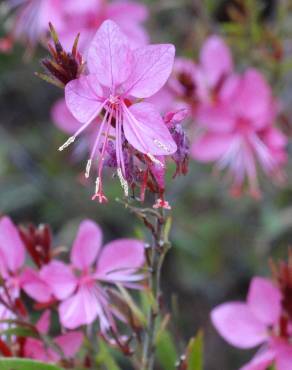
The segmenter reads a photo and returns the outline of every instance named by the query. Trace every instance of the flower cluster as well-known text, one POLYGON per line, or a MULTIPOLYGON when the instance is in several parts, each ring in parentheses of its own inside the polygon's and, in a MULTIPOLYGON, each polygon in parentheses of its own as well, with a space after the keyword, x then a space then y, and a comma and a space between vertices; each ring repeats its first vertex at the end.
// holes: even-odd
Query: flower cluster
POLYGON ((227 169, 232 181, 232 193, 236 195, 240 194, 247 184, 251 194, 258 198, 260 194, 257 171, 259 167, 268 176, 280 183, 284 180, 284 176, 282 168, 287 159, 286 146, 288 138, 274 125, 280 106, 273 96, 271 88, 263 76, 258 70, 251 68, 240 74, 235 72, 230 51, 224 41, 219 36, 211 36, 206 41, 201 51, 199 63, 195 63, 188 59, 180 58, 176 60, 174 71, 165 89, 158 94, 155 98, 163 111, 174 104, 180 107, 187 107, 192 115, 194 123, 194 135, 191 154, 194 159, 203 162, 216 162, 216 168, 220 170, 227 169))
POLYGON ((130 313, 126 314, 123 307, 127 304, 114 286, 119 285, 125 288, 142 289, 141 281, 145 279, 145 275, 139 271, 145 263, 143 242, 133 239, 120 239, 109 243, 102 248, 102 232, 99 226, 91 220, 86 220, 81 223, 70 253, 70 264, 65 264, 58 256, 65 251, 61 248, 52 248, 52 238, 48 226, 22 228, 18 229, 8 217, 3 217, 0 221, 0 270, 1 276, 0 299, 0 315, 2 322, 3 336, 1 337, 0 350, 4 355, 34 358, 48 362, 57 362, 63 359, 68 360, 73 359, 82 344, 84 336, 82 327, 99 323, 99 332, 105 338, 121 347, 126 340, 124 336, 120 336, 117 322, 128 322, 130 313), (9 346, 5 342, 6 321, 13 325, 21 323, 32 330, 32 335, 25 338, 14 337, 15 344, 9 346), (58 312, 62 330, 52 341, 53 346, 49 346, 45 338, 50 332, 50 318, 54 311, 58 312), (29 303, 28 296, 35 310, 41 311, 40 319, 33 325, 27 307, 29 303), (34 267, 29 267, 26 263, 26 252, 30 257, 34 267))
POLYGON ((292 351, 291 338, 292 340, 291 292, 292 260, 290 255, 289 264, 282 262, 278 266, 273 264, 274 276, 274 280, 258 277, 253 278, 250 285, 246 302, 232 302, 221 304, 212 311, 211 316, 213 324, 219 333, 227 342, 236 347, 244 349, 248 349, 261 345, 260 349, 252 360, 240 369, 245 370, 263 370, 267 369, 274 364, 277 370, 287 370, 291 368, 292 358, 292 351))
POLYGON ((7 22, 8 32, 8 36, 0 41, 0 51, 9 51, 13 45, 15 41, 21 41, 31 49, 39 42, 46 43, 48 37, 47 30, 49 21, 53 24, 60 33, 62 42, 67 48, 73 44, 76 34, 80 33, 80 44, 84 51, 93 37, 97 29, 105 19, 111 19, 118 23, 130 39, 133 45, 146 43, 148 39, 148 35, 142 25, 149 15, 146 7, 133 1, 121 1, 111 2, 103 0, 20 0, 3 0, 12 13, 7 22))

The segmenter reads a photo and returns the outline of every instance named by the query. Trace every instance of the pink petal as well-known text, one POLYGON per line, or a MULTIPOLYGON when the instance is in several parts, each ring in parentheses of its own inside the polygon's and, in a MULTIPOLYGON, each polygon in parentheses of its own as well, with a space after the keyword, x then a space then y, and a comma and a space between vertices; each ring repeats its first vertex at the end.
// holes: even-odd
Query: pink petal
POLYGON ((238 91, 238 95, 234 101, 234 106, 237 111, 237 114, 252 120, 254 127, 258 128, 262 128, 266 123, 267 112, 270 112, 272 101, 272 95, 270 86, 269 86, 261 73, 254 69, 248 69, 243 76, 240 83, 240 88, 238 91))
POLYGON ((269 325, 276 324, 280 316, 281 310, 281 293, 277 288, 270 280, 260 277, 256 277, 252 279, 249 290, 247 299, 247 303, 250 309, 257 318, 259 320, 264 324, 269 325))
POLYGON ((24 349, 25 357, 45 362, 49 362, 49 357, 48 352, 45 347, 44 343, 40 340, 32 338, 28 338, 25 343, 24 349))
POLYGON ((142 267, 145 261, 145 251, 143 243, 141 241, 132 239, 119 239, 108 244, 104 247, 98 260, 97 269, 96 271, 98 278, 110 281, 131 281, 131 275, 137 270, 142 267))
POLYGON ((133 52, 134 59, 131 74, 123 86, 127 94, 131 95, 138 98, 146 98, 151 96, 158 92, 163 87, 170 75, 173 69, 175 52, 175 47, 170 44, 162 44, 158 45, 149 45, 145 47, 137 49, 133 52))
POLYGON ((53 261, 41 269, 40 275, 43 280, 47 282, 56 298, 62 300, 69 296, 73 293, 77 286, 77 280, 72 271, 69 267, 62 262, 58 261, 53 261))
MULTIPOLYGON (((251 361, 240 369, 241 370, 266 370, 273 362, 275 358, 275 353, 273 350, 267 349, 263 349, 265 350, 260 350, 251 361)), ((278 368, 277 366, 277 370, 279 370, 278 368)))
POLYGON ((288 346, 291 347, 286 349, 286 350, 276 354, 276 370, 292 370, 292 351, 291 344, 288 346))
POLYGON ((75 329, 83 325, 88 325, 92 324, 99 315, 102 316, 102 308, 98 300, 97 293, 93 285, 91 288, 86 286, 81 286, 77 293, 60 304, 59 308, 59 312, 60 320, 62 324, 65 328, 71 329, 75 329))
POLYGON ((38 328, 39 333, 43 334, 47 334, 49 331, 51 320, 51 312, 50 310, 46 310, 41 316, 36 325, 37 330, 38 328))
POLYGON ((80 349, 84 340, 84 336, 82 332, 78 332, 77 331, 73 332, 70 332, 56 338, 55 338, 54 342, 58 345, 64 354, 67 359, 70 358, 74 358, 76 354, 80 349))
POLYGON ((106 87, 113 88, 124 82, 128 77, 130 73, 132 65, 132 56, 128 40, 117 25, 112 20, 106 20, 100 27, 93 39, 88 52, 87 62, 90 73, 95 74, 100 83, 106 87))
POLYGON ((231 132, 235 126, 236 122, 231 113, 229 107, 225 105, 221 105, 217 104, 218 105, 201 105, 198 109, 196 116, 196 120, 201 126, 206 128, 214 132, 231 132))
POLYGON ((49 301, 52 297, 52 291, 50 287, 45 280, 41 277, 39 273, 30 268, 26 268, 22 274, 20 279, 20 283, 22 288, 26 294, 38 302, 45 303, 49 301))
POLYGON ((225 77, 232 72, 233 66, 232 58, 230 50, 222 38, 215 35, 208 38, 204 44, 201 52, 200 59, 201 64, 205 74, 207 80, 210 87, 215 87, 222 77, 225 77))
POLYGON ((202 162, 207 162, 219 160, 226 152, 230 147, 235 137, 231 134, 225 134, 205 133, 207 134, 202 134, 199 138, 195 139, 191 150, 191 154, 193 158, 202 162))
POLYGON ((102 242, 102 232, 99 226, 94 222, 90 220, 85 220, 80 224, 78 232, 72 248, 71 255, 71 261, 74 266, 79 269, 82 270, 86 269, 92 265, 96 259, 100 249, 102 242))
POLYGON ((74 134, 80 127, 80 122, 76 120, 69 110, 66 104, 65 99, 59 99, 53 106, 51 112, 52 119, 56 126, 64 132, 70 134, 74 134))
POLYGON ((237 302, 223 304, 215 308, 211 313, 212 322, 219 333, 228 343, 236 347, 245 349, 246 348, 251 348, 264 342, 267 337, 267 327, 254 316, 247 305, 248 304, 237 302))
POLYGON ((153 155, 169 155, 174 153, 178 149, 166 125, 163 121, 160 115, 152 104, 146 103, 138 103, 128 108, 124 105, 124 116, 123 127, 126 138, 134 148, 143 153, 147 154, 149 153, 153 155))
POLYGON ((11 272, 17 272, 18 269, 23 266, 25 259, 25 247, 19 235, 18 231, 16 227, 13 223, 10 218, 6 217, 2 217, 0 221, 0 252, 4 259, 4 263, 11 272))
POLYGON ((102 95, 103 93, 96 76, 92 75, 82 76, 78 79, 71 81, 66 85, 65 90, 65 98, 67 106, 70 111, 75 118, 80 122, 84 123, 88 122, 96 117, 99 113, 102 108, 102 102, 103 100, 102 95))

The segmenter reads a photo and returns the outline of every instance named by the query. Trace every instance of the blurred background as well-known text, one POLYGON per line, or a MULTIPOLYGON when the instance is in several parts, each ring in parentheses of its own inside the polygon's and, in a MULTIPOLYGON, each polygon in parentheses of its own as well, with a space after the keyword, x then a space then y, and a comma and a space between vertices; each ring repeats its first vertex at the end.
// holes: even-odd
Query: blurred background
MULTIPOLYGON (((277 188, 267 180, 262 180, 263 188, 262 199, 258 201, 247 196, 236 199, 230 196, 226 182, 212 172, 212 167, 200 164, 191 159, 189 175, 173 180, 169 174, 167 198, 173 206, 173 227, 172 234, 173 248, 169 254, 163 270, 163 286, 166 298, 165 309, 173 309, 173 326, 177 335, 186 341, 200 329, 204 329, 205 347, 205 370, 234 370, 250 358, 251 352, 233 349, 217 335, 209 320, 209 312, 216 305, 227 300, 244 299, 252 275, 269 275, 269 258, 286 258, 288 247, 292 241, 292 195, 291 160, 287 168, 287 183, 281 188, 277 188)), ((109 177, 106 181, 106 192, 110 202, 105 206, 91 201, 92 185, 86 186, 80 179, 86 162, 79 160, 81 154, 77 151, 58 152, 57 148, 63 143, 66 137, 51 121, 50 112, 52 105, 63 93, 34 76, 34 72, 42 70, 38 61, 47 55, 47 51, 39 46, 28 61, 24 56, 24 48, 18 44, 10 54, 0 54, 0 213, 9 215, 18 223, 50 223, 54 232, 56 245, 71 245, 78 223, 85 218, 91 218, 100 223, 104 231, 106 240, 142 234, 142 225, 114 200, 122 196, 120 186, 109 177)), ((214 33, 224 36, 233 53, 237 71, 249 66, 255 66, 263 72, 272 85, 275 93, 280 99, 283 113, 278 122, 289 136, 292 132, 291 112, 292 108, 292 2, 288 0, 152 0, 144 1, 152 13, 146 26, 154 42, 172 42, 176 44, 178 55, 187 56, 196 60, 201 46, 208 35, 214 33)))

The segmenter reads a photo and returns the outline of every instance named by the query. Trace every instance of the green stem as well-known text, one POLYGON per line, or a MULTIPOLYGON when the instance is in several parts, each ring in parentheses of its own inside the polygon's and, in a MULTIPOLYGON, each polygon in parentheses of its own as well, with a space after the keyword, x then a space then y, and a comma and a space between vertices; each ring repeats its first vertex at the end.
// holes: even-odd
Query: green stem
POLYGON ((169 248, 168 242, 164 240, 164 229, 166 222, 163 212, 161 209, 160 216, 156 220, 155 230, 152 233, 153 237, 153 241, 151 249, 151 256, 149 280, 149 285, 154 301, 154 305, 152 302, 148 317, 147 326, 145 332, 143 347, 142 362, 141 370, 153 370, 155 361, 155 344, 157 325, 160 315, 161 287, 161 272, 165 256, 169 248))

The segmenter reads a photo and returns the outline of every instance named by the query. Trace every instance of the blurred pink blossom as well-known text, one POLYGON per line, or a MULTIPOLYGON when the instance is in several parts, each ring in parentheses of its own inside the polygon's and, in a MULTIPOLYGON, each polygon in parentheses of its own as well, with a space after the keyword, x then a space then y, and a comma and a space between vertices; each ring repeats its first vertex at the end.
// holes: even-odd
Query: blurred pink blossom
MULTIPOLYGON (((49 348, 42 340, 33 338, 28 338, 25 342, 24 349, 24 353, 25 357, 31 358, 37 360, 45 362, 59 362, 62 358, 61 354, 56 350, 58 349, 49 348)), ((79 350, 81 346, 84 339, 83 333, 78 331, 70 332, 58 336, 51 341, 59 348, 66 359, 74 358, 76 354, 79 350)), ((50 310, 46 310, 42 315, 36 325, 36 328, 41 335, 47 335, 49 332, 51 320, 51 314, 50 310)))
POLYGON ((134 288, 138 288, 136 282, 145 277, 137 272, 144 264, 144 247, 142 242, 134 239, 122 239, 111 242, 101 249, 102 239, 102 232, 98 225, 92 221, 87 220, 82 222, 73 245, 71 253, 71 267, 59 261, 53 261, 42 269, 41 275, 49 284, 56 298, 62 301, 59 307, 59 312, 60 320, 63 326, 69 329, 74 329, 82 325, 90 325, 99 317, 101 331, 105 333, 110 329, 115 330, 116 326, 112 315, 117 315, 116 311, 110 305, 110 298, 105 286, 102 284, 115 284, 119 283, 127 287, 134 288))
POLYGON ((225 303, 215 308, 211 314, 212 322, 219 333, 227 342, 236 347, 246 349, 261 345, 260 349, 253 359, 247 364, 240 369, 245 370, 264 370, 275 364, 277 370, 291 370, 292 358, 292 346, 286 332, 282 334, 280 322, 282 309, 281 304, 282 296, 279 290, 270 280, 259 277, 255 277, 252 281, 249 290, 246 303, 240 302, 235 302, 225 303))
POLYGON ((197 136, 194 141, 191 153, 194 159, 204 162, 217 162, 217 168, 221 170, 227 168, 230 176, 233 180, 233 188, 234 194, 240 193, 246 181, 253 196, 259 197, 260 193, 258 181, 258 167, 262 169, 265 174, 281 182, 284 178, 282 168, 287 159, 286 146, 287 140, 284 134, 273 125, 277 114, 277 104, 272 94, 272 90, 260 72, 254 69, 248 69, 244 74, 240 75, 233 74, 226 79, 218 91, 215 99, 201 104, 197 112, 197 136))
POLYGON ((75 134, 68 139, 58 150, 62 150, 68 147, 101 113, 103 117, 87 164, 86 177, 89 177, 90 168, 97 151, 101 144, 101 152, 99 156, 98 175, 96 181, 96 191, 93 199, 97 198, 101 202, 107 201, 102 188, 102 174, 107 146, 111 129, 115 131, 115 141, 118 175, 124 189, 127 189, 125 164, 123 155, 122 140, 123 134, 130 144, 138 151, 148 156, 155 161, 154 156, 173 154, 177 149, 176 145, 155 106, 146 102, 135 103, 134 99, 142 99, 150 97, 160 90, 167 80, 172 70, 175 51, 174 46, 169 44, 150 45, 132 50, 128 39, 114 22, 107 20, 102 25, 96 34, 89 48, 87 62, 89 74, 72 81, 66 85, 65 92, 66 103, 73 116, 82 124, 75 134))
POLYGON ((45 282, 39 277, 38 272, 29 267, 25 267, 25 247, 20 237, 18 230, 11 220, 7 217, 0 218, 0 272, 6 288, 2 290, 1 299, 9 305, 11 300, 19 298, 21 288, 32 298, 40 302, 46 302, 50 300, 51 296, 49 288, 45 282))

